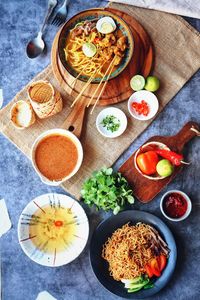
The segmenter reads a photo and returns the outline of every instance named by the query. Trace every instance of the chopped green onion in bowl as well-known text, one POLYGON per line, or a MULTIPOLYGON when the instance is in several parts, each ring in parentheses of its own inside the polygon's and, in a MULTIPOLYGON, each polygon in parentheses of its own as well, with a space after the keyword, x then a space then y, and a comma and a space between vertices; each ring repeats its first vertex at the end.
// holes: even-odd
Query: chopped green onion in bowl
POLYGON ((127 127, 127 118, 125 114, 121 109, 114 107, 109 107, 100 111, 100 112, 97 117, 96 122, 96 126, 101 135, 108 138, 114 138, 118 137, 123 134, 127 127))
POLYGON ((102 124, 104 128, 105 126, 107 130, 113 132, 117 131, 119 129, 120 125, 120 120, 116 117, 113 115, 108 115, 102 120, 101 124, 102 124))

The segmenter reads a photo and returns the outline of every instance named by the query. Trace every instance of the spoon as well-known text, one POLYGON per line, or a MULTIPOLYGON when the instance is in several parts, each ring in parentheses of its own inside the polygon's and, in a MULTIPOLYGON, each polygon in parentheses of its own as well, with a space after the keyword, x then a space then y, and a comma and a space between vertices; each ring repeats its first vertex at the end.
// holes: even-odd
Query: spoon
POLYGON ((35 38, 28 42, 26 49, 27 56, 30 58, 34 58, 40 55, 43 51, 45 47, 45 45, 44 41, 42 37, 45 26, 48 21, 51 14, 52 14, 53 10, 57 4, 57 0, 49 0, 48 5, 48 9, 43 23, 40 30, 35 38))

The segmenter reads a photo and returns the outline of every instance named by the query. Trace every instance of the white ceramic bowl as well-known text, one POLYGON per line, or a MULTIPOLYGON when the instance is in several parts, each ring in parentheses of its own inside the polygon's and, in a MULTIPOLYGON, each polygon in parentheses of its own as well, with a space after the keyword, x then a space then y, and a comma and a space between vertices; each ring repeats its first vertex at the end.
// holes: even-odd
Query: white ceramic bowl
POLYGON ((71 132, 67 130, 63 129, 52 129, 44 132, 40 135, 38 137, 35 141, 32 147, 32 156, 31 154, 32 160, 32 164, 35 170, 40 177, 43 182, 48 185, 57 186, 59 185, 73 176, 79 169, 82 163, 83 157, 83 149, 81 144, 78 138, 71 132), (46 137, 54 134, 59 134, 65 136, 69 138, 73 141, 77 148, 78 154, 78 160, 76 165, 73 171, 66 177, 59 181, 52 181, 47 178, 41 173, 36 164, 35 159, 35 152, 38 144, 46 137))
POLYGON ((152 146, 156 146, 161 149, 171 150, 164 144, 159 142, 149 142, 145 144, 139 148, 136 152, 134 156, 134 165, 137 170, 140 174, 146 178, 153 180, 160 180, 165 178, 167 177, 163 177, 157 174, 158 175, 147 175, 143 173, 142 172, 138 166, 137 163, 137 157, 139 154, 144 152, 145 148, 148 149, 147 147, 152 146))
POLYGON ((157 98, 154 93, 145 90, 141 90, 136 92, 131 95, 128 101, 128 109, 132 117, 139 120, 144 121, 148 120, 152 118, 156 115, 157 112, 159 107, 159 103, 157 98), (143 100, 145 100, 147 103, 149 107, 149 112, 148 116, 140 115, 133 109, 131 105, 133 102, 137 102, 139 103, 143 100))
POLYGON ((96 121, 96 126, 99 132, 104 136, 108 138, 114 138, 119 136, 126 130, 127 124, 127 118, 124 112, 121 110, 117 108, 113 107, 109 107, 104 109, 98 114, 96 121), (106 116, 109 116, 107 115, 112 115, 116 117, 120 122, 120 125, 117 131, 113 132, 110 132, 112 131, 106 129, 101 123, 106 116))
POLYGON ((32 200, 24 209, 19 219, 18 226, 18 237, 20 245, 25 254, 32 260, 38 264, 50 267, 56 267, 64 265, 69 263, 79 256, 85 247, 86 246, 89 234, 89 228, 88 219, 85 212, 81 206, 77 201, 70 197, 62 194, 55 194, 51 193, 42 195, 32 200), (76 220, 79 224, 77 228, 76 236, 69 246, 65 248, 65 250, 59 252, 49 253, 42 251, 36 247, 32 240, 38 236, 30 238, 29 233, 29 223, 32 216, 38 211, 39 207, 45 210, 44 206, 45 207, 49 205, 55 207, 60 206, 67 209, 71 209, 72 213, 76 216, 76 220))
POLYGON ((183 192, 179 190, 171 190, 167 192, 162 196, 160 203, 160 208, 162 213, 165 217, 166 218, 171 221, 178 222, 183 220, 187 218, 191 212, 192 208, 192 204, 190 199, 187 194, 186 194, 183 192), (182 217, 178 218, 172 218, 170 217, 164 212, 163 205, 164 200, 167 195, 171 194, 172 193, 177 193, 182 195, 187 202, 187 209, 185 213, 182 217))

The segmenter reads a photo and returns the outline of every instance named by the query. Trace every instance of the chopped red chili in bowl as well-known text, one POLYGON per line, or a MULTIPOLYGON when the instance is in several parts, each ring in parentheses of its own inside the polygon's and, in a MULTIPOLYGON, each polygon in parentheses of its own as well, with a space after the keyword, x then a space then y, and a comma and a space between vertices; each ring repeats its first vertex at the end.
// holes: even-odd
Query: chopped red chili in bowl
POLYGON ((140 115, 148 116, 149 112, 149 107, 146 101, 144 100, 140 101, 142 102, 133 102, 131 105, 133 109, 135 109, 136 112, 140 115))

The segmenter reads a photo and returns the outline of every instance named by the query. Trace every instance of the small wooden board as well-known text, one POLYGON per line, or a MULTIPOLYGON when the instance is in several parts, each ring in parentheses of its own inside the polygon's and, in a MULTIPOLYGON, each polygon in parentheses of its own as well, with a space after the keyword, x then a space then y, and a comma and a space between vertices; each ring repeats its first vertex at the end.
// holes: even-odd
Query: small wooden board
MULTIPOLYGON (((121 11, 107 7, 104 9, 113 13, 119 16, 125 20, 129 25, 131 29, 133 35, 134 43, 134 52, 131 61, 125 70, 117 77, 109 81, 100 100, 98 104, 104 106, 114 104, 128 99, 133 92, 133 91, 130 87, 130 80, 132 76, 139 73, 143 75, 144 77, 148 76, 152 68, 153 64, 154 55, 153 54, 153 46, 150 38, 148 34, 141 25, 141 24, 132 17, 125 13, 121 11)), ((52 50, 52 66, 55 78, 57 79, 61 86, 66 92, 74 97, 76 97, 82 89, 85 83, 79 80, 77 80, 76 84, 70 85, 74 81, 74 77, 70 75, 62 65, 58 57, 57 49, 58 39, 60 31, 59 31, 56 36, 53 43, 52 50)), ((89 87, 84 93, 82 98, 88 101, 91 96, 96 88, 97 85, 93 83, 89 87)), ((97 97, 94 97, 94 103, 97 97)))
MULTIPOLYGON (((176 167, 172 175, 161 180, 156 180, 158 181, 148 179, 142 176, 137 170, 134 165, 134 159, 135 151, 131 156, 119 169, 122 174, 128 181, 133 190, 134 195, 136 196, 138 200, 144 203, 150 202, 166 185, 170 183, 177 174, 181 171, 183 166, 176 167)), ((154 136, 145 142, 145 144, 149 142, 155 141, 160 142, 165 144, 173 151, 178 153, 182 153, 185 144, 198 134, 190 129, 193 128, 199 130, 198 124, 194 122, 188 122, 176 135, 172 136, 154 136)))

